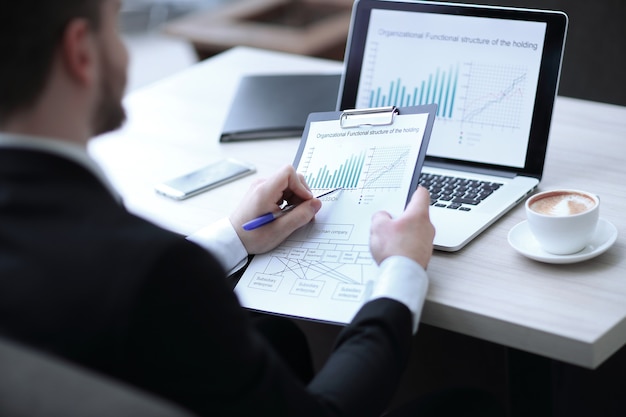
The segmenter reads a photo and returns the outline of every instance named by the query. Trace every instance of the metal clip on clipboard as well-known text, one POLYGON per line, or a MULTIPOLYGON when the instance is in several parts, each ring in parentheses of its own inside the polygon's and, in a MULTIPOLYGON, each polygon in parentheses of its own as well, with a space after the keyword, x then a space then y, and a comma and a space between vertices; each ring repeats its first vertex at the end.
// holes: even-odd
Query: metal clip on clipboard
POLYGON ((345 129, 363 126, 380 126, 393 124, 395 115, 399 114, 398 108, 395 106, 389 106, 385 107, 345 110, 340 117, 340 126, 345 129))

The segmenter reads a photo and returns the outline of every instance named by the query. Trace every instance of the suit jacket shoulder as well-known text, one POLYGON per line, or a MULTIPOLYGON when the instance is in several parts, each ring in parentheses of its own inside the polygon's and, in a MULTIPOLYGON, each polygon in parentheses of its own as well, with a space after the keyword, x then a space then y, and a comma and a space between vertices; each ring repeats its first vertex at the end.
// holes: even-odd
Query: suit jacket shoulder
POLYGON ((134 384, 180 403, 201 415, 270 415, 274 416, 379 415, 390 399, 405 364, 411 340, 411 315, 405 306, 387 298, 365 304, 352 323, 345 328, 329 361, 309 385, 305 386, 290 371, 254 327, 234 295, 218 262, 203 249, 170 232, 161 229, 127 212, 92 174, 79 165, 61 158, 34 152, 9 152, 1 150, 0 158, 0 332, 134 384))

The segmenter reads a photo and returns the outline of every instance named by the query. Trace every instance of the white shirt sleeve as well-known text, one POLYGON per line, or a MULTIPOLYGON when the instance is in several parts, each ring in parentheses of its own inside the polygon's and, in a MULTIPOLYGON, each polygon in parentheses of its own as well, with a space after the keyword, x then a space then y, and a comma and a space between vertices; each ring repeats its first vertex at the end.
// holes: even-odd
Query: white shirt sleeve
POLYGON ((220 262, 223 267, 230 275, 240 269, 246 264, 248 254, 244 246, 228 218, 224 218, 204 228, 203 228, 187 237, 188 240, 197 244, 213 254, 220 262))
POLYGON ((391 256, 382 262, 379 269, 379 278, 371 293, 369 300, 380 298, 390 298, 400 302, 407 306, 413 314, 413 333, 416 333, 428 288, 428 278, 425 270, 416 262, 406 257, 400 256, 391 256))

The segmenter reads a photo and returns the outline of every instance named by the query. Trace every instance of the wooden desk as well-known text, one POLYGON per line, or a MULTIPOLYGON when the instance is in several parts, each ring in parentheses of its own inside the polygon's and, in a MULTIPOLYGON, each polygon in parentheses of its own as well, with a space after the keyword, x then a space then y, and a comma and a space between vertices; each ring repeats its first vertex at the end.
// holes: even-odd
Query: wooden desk
MULTIPOLYGON (((626 218, 622 212, 626 197, 623 181, 626 177, 626 108, 622 107, 559 97, 556 104, 544 177, 540 189, 555 187, 580 188, 596 192, 602 199, 601 216, 614 224, 619 232, 618 241, 607 253, 586 262, 568 265, 549 265, 530 260, 518 254, 507 243, 508 230, 524 219, 523 206, 517 207, 458 253, 435 252, 428 270, 431 284, 423 317, 424 323, 588 368, 596 368, 626 342, 626 218)), ((249 73, 340 72, 342 65, 336 62, 240 47, 228 51, 172 77, 134 93, 125 100, 130 120, 124 129, 92 141, 90 149, 122 194, 130 210, 175 231, 187 234, 229 213, 243 197, 249 185, 255 178, 268 176, 279 167, 292 162, 299 140, 294 139, 222 144, 218 142, 220 131, 240 76, 249 73), (227 155, 255 163, 259 173, 182 202, 171 201, 154 193, 152 184, 194 169, 227 155)))

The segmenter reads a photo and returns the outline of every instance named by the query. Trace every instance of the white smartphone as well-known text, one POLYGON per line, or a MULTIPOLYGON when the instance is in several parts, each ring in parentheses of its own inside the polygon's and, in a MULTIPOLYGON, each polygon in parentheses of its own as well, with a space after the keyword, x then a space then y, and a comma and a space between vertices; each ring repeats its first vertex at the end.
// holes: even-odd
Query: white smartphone
POLYGON ((155 189, 158 193, 177 200, 182 200, 208 190, 253 173, 256 172, 255 167, 251 165, 231 158, 227 158, 214 163, 184 175, 172 179, 156 185, 155 189))

